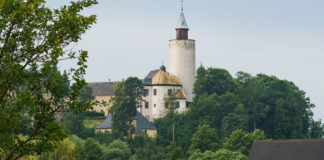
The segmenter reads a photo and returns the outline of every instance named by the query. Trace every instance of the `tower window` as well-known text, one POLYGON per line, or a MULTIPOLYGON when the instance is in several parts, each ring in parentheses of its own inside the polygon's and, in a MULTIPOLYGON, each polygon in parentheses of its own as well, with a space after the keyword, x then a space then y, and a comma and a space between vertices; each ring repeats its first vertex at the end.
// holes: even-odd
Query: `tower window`
POLYGON ((145 108, 148 109, 149 107, 149 102, 145 102, 145 108))
POLYGON ((156 97, 157 93, 157 89, 154 89, 154 94, 156 97))

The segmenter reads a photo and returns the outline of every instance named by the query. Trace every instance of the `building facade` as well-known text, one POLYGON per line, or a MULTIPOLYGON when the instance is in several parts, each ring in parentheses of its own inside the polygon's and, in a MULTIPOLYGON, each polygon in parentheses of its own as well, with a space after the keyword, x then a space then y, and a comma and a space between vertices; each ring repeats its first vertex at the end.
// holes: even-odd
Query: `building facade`
MULTIPOLYGON (((177 90, 176 100, 177 112, 185 112, 189 104, 191 103, 194 96, 193 92, 193 88, 195 80, 196 69, 195 50, 195 40, 189 39, 188 38, 189 29, 182 9, 176 29, 176 39, 169 40, 169 59, 170 69, 169 73, 164 65, 163 65, 158 69, 151 71, 143 80, 145 92, 139 107, 138 110, 144 117, 150 121, 165 116, 167 111, 168 105, 165 100, 169 95, 170 91, 177 90)), ((116 83, 89 83, 89 85, 93 90, 94 95, 98 101, 105 101, 110 105, 110 100, 113 95, 113 89, 116 83)), ((108 117, 108 108, 101 106, 95 106, 93 110, 99 111, 103 110, 108 117)))
POLYGON ((186 21, 184 14, 182 9, 178 23, 176 29, 176 39, 169 40, 169 58, 170 70, 168 73, 165 66, 161 66, 160 69, 151 71, 143 80, 146 92, 146 95, 143 97, 144 101, 139 109, 139 110, 145 117, 151 121, 157 118, 163 117, 166 113, 167 109, 167 105, 165 102, 165 98, 168 97, 170 90, 174 89, 179 90, 179 94, 177 96, 176 104, 178 108, 177 112, 183 112, 187 110, 188 105, 192 100, 194 96, 193 92, 193 88, 195 80, 196 68, 195 41, 196 40, 188 39, 189 28, 186 21))
MULTIPOLYGON (((132 124, 135 128, 135 133, 131 136, 133 137, 139 135, 147 134, 148 136, 152 138, 156 137, 157 132, 157 128, 150 122, 140 113, 137 110, 136 115, 136 117, 132 124)), ((112 123, 112 118, 110 114, 104 121, 95 128, 96 132, 97 133, 102 132, 100 133, 110 132, 111 134, 113 126, 112 123)))
POLYGON ((168 105, 165 100, 173 90, 179 91, 177 92, 176 99, 177 112, 184 112, 186 109, 186 96, 180 80, 175 76, 169 74, 171 73, 166 72, 166 68, 163 66, 158 70, 153 70, 147 75, 143 81, 144 84, 145 94, 143 97, 143 101, 138 110, 149 120, 152 121, 155 119, 160 118, 166 115, 167 111, 168 105))
POLYGON ((169 43, 169 58, 170 70, 170 74, 175 76, 179 78, 181 82, 187 97, 187 101, 192 102, 193 96, 194 98, 193 91, 193 86, 195 81, 196 67, 195 44, 195 40, 189 39, 188 40, 189 30, 183 11, 182 10, 180 16, 176 30, 176 39, 170 40, 169 43))
POLYGON ((106 102, 104 103, 108 105, 106 106, 105 106, 102 104, 100 104, 93 106, 93 110, 97 112, 105 112, 105 116, 108 116, 108 110, 112 103, 111 99, 114 93, 114 87, 116 86, 116 82, 91 82, 93 83, 88 83, 88 86, 91 88, 93 93, 92 94, 95 98, 96 101, 101 102, 106 102))

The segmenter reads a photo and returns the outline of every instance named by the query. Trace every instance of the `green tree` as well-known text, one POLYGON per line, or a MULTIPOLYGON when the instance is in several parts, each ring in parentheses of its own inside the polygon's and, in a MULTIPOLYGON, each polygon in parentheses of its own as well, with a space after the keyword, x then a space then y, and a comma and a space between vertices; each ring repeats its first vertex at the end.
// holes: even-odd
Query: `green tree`
MULTIPOLYGON (((192 136, 197 130, 198 126, 206 124, 215 129, 221 143, 233 130, 238 129, 247 132, 252 132, 258 129, 262 129, 267 137, 275 139, 284 139, 299 138, 318 137, 320 134, 320 125, 314 123, 312 118, 313 114, 311 110, 314 106, 301 90, 291 82, 285 80, 281 80, 274 76, 268 76, 263 74, 259 74, 255 76, 242 72, 238 72, 234 80, 226 70, 211 68, 207 69, 200 67, 197 74, 197 80, 195 84, 195 90, 196 96, 193 103, 189 106, 190 110, 185 113, 175 115, 175 142, 184 149, 188 150, 192 136)), ((154 122, 158 129, 157 140, 159 144, 169 145, 172 134, 172 130, 170 126, 172 122, 172 117, 166 117, 158 119, 154 122)))
POLYGON ((244 108, 242 104, 241 104, 239 105, 238 105, 234 111, 235 112, 230 113, 222 119, 222 127, 223 137, 226 137, 230 135, 234 130, 241 129, 245 131, 247 131, 248 125, 248 116, 245 112, 244 108))
MULTIPOLYGON (((74 134, 80 137, 85 138, 89 138, 89 135, 91 138, 94 134, 94 130, 92 134, 91 131, 92 133, 91 129, 84 127, 83 121, 85 118, 89 113, 93 113, 95 111, 90 111, 92 112, 81 112, 76 114, 71 112, 64 112, 62 117, 63 117, 62 121, 63 121, 64 128, 69 131, 70 131, 70 134, 74 134)), ((100 102, 94 102, 95 98, 92 93, 93 93, 92 88, 88 87, 90 86, 86 86, 81 90, 80 97, 80 103, 83 104, 87 104, 92 103, 93 105, 98 103, 100 102)))
POLYGON ((234 152, 229 150, 223 149, 221 149, 216 152, 208 151, 207 151, 203 153, 197 151, 192 154, 189 159, 190 160, 246 160, 248 159, 247 156, 244 155, 238 152, 234 152))
MULTIPOLYGON (((192 127, 192 123, 187 123, 192 119, 189 119, 188 114, 184 113, 178 113, 180 114, 175 114, 175 140, 177 144, 177 145, 181 146, 185 151, 189 148, 192 135, 194 134, 196 128, 192 127)), ((157 119, 153 122, 154 124, 157 128, 157 142, 159 145, 166 146, 170 144, 171 144, 173 138, 172 135, 173 131, 172 130, 173 127, 170 125, 173 121, 171 116, 165 116, 165 117, 157 119)))
POLYGON ((248 114, 249 120, 249 131, 253 131, 257 128, 264 130, 264 131, 268 137, 278 139, 305 138, 309 137, 309 131, 313 114, 311 110, 314 106, 305 95, 305 92, 301 91, 294 83, 285 80, 281 80, 274 76, 268 76, 263 74, 259 74, 256 76, 252 76, 246 73, 239 72, 236 79, 238 86, 237 93, 248 114))
POLYGON ((131 155, 130 149, 127 147, 127 143, 123 142, 119 140, 116 140, 114 141, 108 145, 107 149, 104 154, 104 158, 102 159, 109 160, 129 160, 131 155))
POLYGON ((85 117, 85 113, 82 113, 76 114, 65 112, 67 113, 63 113, 63 124, 65 129, 69 131, 70 131, 71 134, 76 134, 74 135, 80 136, 80 132, 84 129, 83 121, 85 117))
POLYGON ((75 143, 70 140, 69 138, 66 138, 62 141, 60 141, 57 147, 54 151, 46 153, 43 153, 36 159, 41 160, 78 160, 78 148, 75 143))
POLYGON ((82 160, 99 160, 103 159, 103 150, 98 142, 91 138, 88 138, 84 143, 79 152, 80 153, 80 157, 78 157, 82 160))
POLYGON ((167 160, 180 160, 185 158, 185 155, 181 147, 177 146, 175 142, 173 142, 168 146, 167 147, 167 158, 168 156, 167 160))
POLYGON ((205 69, 201 66, 197 71, 197 80, 194 85, 194 93, 198 96, 205 94, 209 95, 215 93, 219 95, 225 94, 225 93, 230 91, 231 92, 235 90, 236 86, 235 82, 233 78, 227 70, 223 69, 215 68, 211 68, 205 69))
POLYGON ((206 94, 206 91, 203 91, 207 88, 206 83, 204 83, 206 78, 206 74, 207 72, 205 68, 201 65, 197 70, 197 74, 195 84, 194 82, 194 87, 193 91, 196 95, 195 98, 198 98, 200 95, 205 94, 206 94))
POLYGON ((311 125, 310 132, 310 138, 323 138, 324 134, 324 124, 320 121, 322 120, 316 121, 313 120, 311 125))
POLYGON ((82 90, 81 90, 80 94, 79 98, 80 96, 80 102, 86 104, 90 102, 95 101, 95 97, 93 95, 93 91, 91 87, 87 85, 86 84, 82 90))
POLYGON ((17 159, 27 154, 40 153, 53 149, 58 142, 67 136, 65 131, 60 123, 56 121, 55 116, 61 111, 65 110, 74 112, 78 112, 90 108, 90 104, 81 104, 79 98, 80 92, 86 84, 83 75, 85 74, 86 62, 88 55, 86 51, 76 52, 68 48, 74 43, 78 42, 81 38, 82 34, 96 21, 96 16, 85 16, 80 13, 83 9, 97 4, 97 0, 82 0, 75 2, 71 2, 69 6, 64 6, 59 9, 50 9, 46 7, 45 0, 0 0, 0 112, 0 146, 2 154, 7 160, 12 159, 17 159), (70 70, 68 74, 61 74, 55 68, 59 61, 66 59, 78 59, 77 63, 78 67, 70 70), (71 77, 73 84, 69 84, 69 77, 71 77), (24 136, 19 136, 19 134, 24 134, 24 136))
POLYGON ((196 128, 200 125, 207 124, 213 128, 217 129, 217 135, 221 136, 222 120, 225 116, 234 111, 237 106, 241 104, 240 101, 239 97, 233 93, 229 92, 226 93, 220 96, 216 94, 215 93, 210 95, 202 95, 198 98, 196 102, 190 106, 190 110, 188 114, 189 119, 187 123, 191 123, 191 128, 196 128))
POLYGON ((219 143, 218 145, 219 140, 215 129, 209 127, 209 125, 202 125, 204 126, 199 126, 198 130, 196 132, 193 136, 191 142, 190 149, 189 147, 189 152, 194 152, 192 151, 198 150, 203 153, 204 152, 208 150, 211 151, 216 151, 219 147, 219 143))
MULTIPOLYGON (((207 95, 202 95, 197 99, 196 103, 192 104, 189 111, 185 113, 181 114, 176 114, 175 119, 175 139, 176 143, 184 149, 188 150, 192 136, 196 132, 199 125, 207 124, 216 130, 216 134, 220 137, 222 136, 222 120, 225 116, 234 111, 236 107, 240 104, 239 97, 232 93, 228 92, 226 94, 219 96, 217 94, 207 95)), ((172 139, 172 131, 170 125, 172 122, 172 117, 167 116, 163 118, 156 120, 154 123, 158 129, 157 140, 159 144, 166 145, 170 143, 169 139, 172 139)))
POLYGON ((257 140, 262 140, 266 139, 266 137, 263 131, 259 130, 256 130, 252 133, 247 133, 240 129, 235 131, 227 138, 225 138, 225 141, 223 145, 224 148, 235 152, 239 152, 247 156, 248 156, 251 149, 254 141, 257 140))
POLYGON ((125 136, 131 136, 134 131, 134 126, 131 124, 136 117, 136 111, 137 107, 139 107, 141 102, 141 98, 143 94, 143 85, 142 81, 135 77, 130 77, 125 81, 119 82, 115 88, 114 92, 114 96, 112 99, 113 104, 109 110, 112 116, 112 117, 114 132, 118 132, 124 135, 125 136))
POLYGON ((158 145, 156 140, 155 138, 151 138, 147 135, 138 135, 133 138, 131 138, 128 144, 130 145, 130 147, 134 153, 131 159, 146 160, 162 160, 166 159, 166 156, 165 151, 166 153, 166 149, 164 146, 160 145, 158 145))
POLYGON ((167 96, 164 100, 165 105, 166 103, 167 109, 166 107, 167 116, 170 116, 172 119, 172 142, 175 142, 175 117, 177 113, 177 108, 178 110, 179 106, 177 106, 177 94, 178 94, 180 90, 176 89, 171 89, 170 91, 169 89, 168 98, 167 96))

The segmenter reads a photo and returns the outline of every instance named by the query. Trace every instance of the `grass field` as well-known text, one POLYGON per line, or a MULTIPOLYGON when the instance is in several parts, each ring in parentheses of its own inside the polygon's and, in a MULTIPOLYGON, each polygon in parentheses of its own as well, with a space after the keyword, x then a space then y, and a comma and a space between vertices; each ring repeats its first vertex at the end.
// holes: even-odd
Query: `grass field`
POLYGON ((83 123, 86 128, 94 128, 104 121, 104 119, 86 119, 82 121, 84 122, 83 123))

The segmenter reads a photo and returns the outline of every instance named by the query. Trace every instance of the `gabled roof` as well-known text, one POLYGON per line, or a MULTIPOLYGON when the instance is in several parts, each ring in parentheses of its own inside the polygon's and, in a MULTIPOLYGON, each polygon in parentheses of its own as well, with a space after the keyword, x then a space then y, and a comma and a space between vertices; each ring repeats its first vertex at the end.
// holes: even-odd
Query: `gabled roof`
POLYGON ((180 13, 180 19, 179 17, 178 23, 176 29, 189 29, 187 23, 183 12, 180 13))
POLYGON ((255 141, 253 145, 252 149, 250 153, 249 160, 323 160, 324 158, 324 139, 318 139, 314 140, 310 139, 306 139, 304 140, 263 140, 255 141))
MULTIPOLYGON (((136 127, 135 134, 144 134, 143 129, 154 130, 156 130, 156 127, 143 116, 140 112, 136 111, 137 112, 136 121, 136 127)), ((103 122, 96 127, 96 129, 112 129, 112 119, 110 114, 103 122)))
POLYGON ((152 82, 153 85, 179 85, 179 86, 181 85, 181 81, 175 76, 171 75, 167 72, 162 71, 164 70, 159 70, 159 72, 153 77, 152 82))
POLYGON ((141 113, 137 111, 136 125, 136 129, 135 134, 144 134, 143 129, 156 130, 156 127, 144 117, 141 113))
POLYGON ((110 115, 108 115, 108 117, 100 124, 95 128, 97 129, 112 129, 112 119, 110 115))
POLYGON ((112 96, 114 93, 114 89, 116 85, 116 82, 91 82, 93 83, 88 83, 88 86, 92 88, 93 92, 93 96, 112 96))
POLYGON ((152 85, 152 80, 155 75, 159 72, 159 69, 155 70, 150 71, 150 72, 145 78, 143 81, 143 84, 147 86, 148 85, 152 85))

